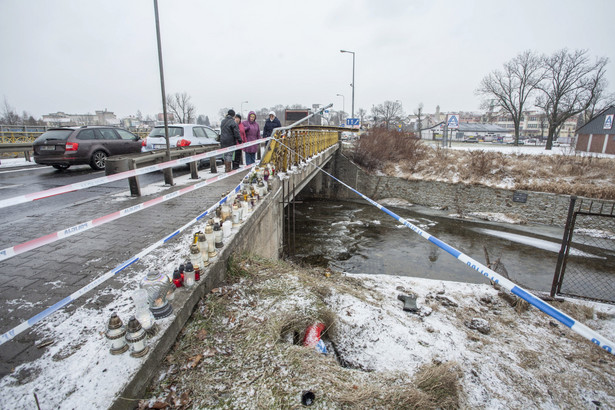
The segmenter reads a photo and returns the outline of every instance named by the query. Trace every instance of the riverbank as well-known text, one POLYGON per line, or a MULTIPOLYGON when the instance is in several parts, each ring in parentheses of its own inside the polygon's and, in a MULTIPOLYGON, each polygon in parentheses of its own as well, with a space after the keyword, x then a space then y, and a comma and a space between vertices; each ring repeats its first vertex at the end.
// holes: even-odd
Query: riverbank
MULTIPOLYGON (((303 393, 310 390, 314 395, 316 408, 499 408, 524 407, 563 408, 615 407, 615 358, 537 310, 490 286, 379 275, 347 275, 320 269, 305 269, 288 263, 246 257, 233 263, 228 284, 214 290, 203 298, 164 362, 146 400, 141 401, 139 408, 204 408, 219 407, 242 408, 292 408, 300 406, 303 393), (317 322, 325 323, 324 339, 329 352, 326 356, 300 344, 306 327, 317 322), (416 295, 418 311, 414 313, 403 311, 399 294, 416 295)), ((611 339, 615 339, 615 306, 568 300, 556 306, 611 339)))
POLYGON ((369 171, 392 177, 396 177, 414 181, 431 181, 470 185, 479 185, 497 189, 518 190, 581 196, 597 199, 615 200, 615 155, 575 152, 572 147, 555 147, 551 150, 545 150, 543 146, 515 146, 503 144, 482 143, 472 144, 457 142, 453 143, 451 148, 443 148, 434 141, 401 138, 396 131, 376 130, 373 135, 365 134, 352 146, 347 147, 350 157, 357 163, 369 171))

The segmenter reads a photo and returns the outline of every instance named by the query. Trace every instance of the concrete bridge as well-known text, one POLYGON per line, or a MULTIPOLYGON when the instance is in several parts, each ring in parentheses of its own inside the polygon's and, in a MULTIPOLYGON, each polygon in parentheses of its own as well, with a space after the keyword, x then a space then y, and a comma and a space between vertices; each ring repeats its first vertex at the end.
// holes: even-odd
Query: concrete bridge
MULTIPOLYGON (((96 407, 133 408, 134 402, 128 399, 139 398, 201 297, 220 285, 224 280, 230 258, 245 253, 255 254, 270 258, 280 258, 292 230, 292 203, 295 196, 309 183, 324 186, 319 168, 330 168, 340 152, 340 136, 342 128, 309 126, 278 129, 267 147, 261 165, 272 164, 276 170, 276 176, 269 179, 270 191, 259 203, 250 216, 225 243, 219 254, 204 271, 196 287, 179 289, 175 294, 172 317, 160 321, 160 334, 148 342, 151 351, 144 357, 136 360, 127 354, 111 357, 103 334, 111 312, 117 312, 126 324, 135 309, 130 296, 148 271, 155 269, 171 275, 174 262, 188 259, 188 247, 193 233, 202 229, 203 209, 211 210, 222 202, 219 198, 238 186, 246 172, 239 173, 205 188, 171 200, 155 207, 157 217, 152 220, 152 213, 137 212, 105 225, 61 240, 52 248, 47 245, 0 261, 0 275, 7 276, 28 261, 29 269, 11 283, 6 281, 0 297, 0 305, 6 311, 15 312, 14 303, 18 298, 25 308, 3 320, 1 331, 5 334, 19 322, 26 323, 65 296, 83 290, 83 296, 0 344, 0 357, 3 363, 0 387, 6 394, 0 400, 0 407, 17 406, 31 407, 32 395, 23 393, 36 387, 39 400, 53 407, 59 407, 57 388, 67 391, 61 405, 91 403, 96 407), (91 380, 114 378, 122 381, 105 393, 96 392, 98 403, 92 403, 93 395, 75 379, 62 376, 64 371, 81 367, 91 380), (164 246, 134 263, 126 263, 141 249, 154 239, 161 228, 170 234, 164 241, 164 246), (106 270, 119 262, 130 266, 97 288, 90 285, 106 270), (197 216, 198 222, 181 232, 176 230, 185 222, 186 216, 197 216), (54 385, 54 393, 48 395, 45 387, 54 385), (169 247, 181 250, 170 257, 169 247), (82 314, 90 319, 80 321, 82 314)), ((96 201, 73 205, 67 210, 72 222, 118 212, 119 205, 105 196, 96 201)), ((42 216, 33 235, 63 228, 66 218, 59 215, 42 216)), ((5 231, 7 239, 11 230, 15 231, 11 238, 29 238, 26 225, 16 224, 5 231)), ((129 199, 130 208, 134 208, 147 198, 129 199)), ((185 189, 177 186, 175 193, 185 189)))
POLYGON ((133 403, 124 399, 141 397, 147 386, 154 376, 161 360, 174 343, 179 333, 200 299, 224 281, 230 258, 246 253, 253 254, 268 258, 277 259, 283 255, 285 246, 292 246, 292 233, 293 229, 292 204, 295 197, 310 183, 315 187, 324 186, 320 167, 332 168, 336 158, 341 152, 341 129, 333 127, 311 127, 292 128, 281 139, 271 141, 260 165, 273 164, 276 170, 276 177, 269 180, 271 186, 270 193, 263 198, 259 206, 225 246, 214 264, 209 267, 205 280, 189 293, 185 293, 173 303, 175 315, 173 322, 165 331, 164 335, 148 355, 132 379, 123 389, 112 407, 114 409, 131 409, 133 403))

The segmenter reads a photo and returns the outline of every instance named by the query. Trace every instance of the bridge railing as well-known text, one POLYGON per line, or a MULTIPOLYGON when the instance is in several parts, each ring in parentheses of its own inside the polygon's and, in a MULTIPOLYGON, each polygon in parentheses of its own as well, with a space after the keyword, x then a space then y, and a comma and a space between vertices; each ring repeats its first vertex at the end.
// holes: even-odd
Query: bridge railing
POLYGON ((296 166, 330 147, 339 143, 341 132, 345 130, 343 128, 322 126, 300 126, 298 127, 274 129, 273 138, 267 145, 265 154, 260 164, 272 163, 279 172, 287 172, 292 166, 296 166))

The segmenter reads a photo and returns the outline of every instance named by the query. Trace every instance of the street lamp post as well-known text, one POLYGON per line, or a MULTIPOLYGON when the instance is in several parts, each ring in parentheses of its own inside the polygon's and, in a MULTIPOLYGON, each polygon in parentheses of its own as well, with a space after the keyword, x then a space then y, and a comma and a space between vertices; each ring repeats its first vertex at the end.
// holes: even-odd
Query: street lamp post
MULTIPOLYGON (((170 161, 170 146, 168 128, 168 124, 166 100, 162 54, 162 50, 161 41, 159 21, 158 6, 157 0, 154 0, 155 21, 156 29, 157 42, 160 78, 161 87, 162 103, 164 122, 166 149, 166 161, 170 161)), ((172 168, 168 168, 163 171, 165 183, 167 185, 174 185, 173 180, 172 168)))
POLYGON ((242 102, 241 102, 240 106, 240 110, 242 118, 243 120, 244 116, 243 109, 243 104, 246 103, 247 105, 248 101, 244 101, 242 102))
MULTIPOLYGON (((341 96, 343 100, 343 107, 342 112, 345 113, 345 96, 341 94, 336 94, 336 96, 341 96)), ((342 119, 342 124, 343 122, 343 117, 342 119)))
POLYGON ((355 52, 353 51, 344 50, 340 50, 341 53, 351 53, 353 58, 353 66, 352 85, 351 83, 352 91, 352 108, 351 117, 354 118, 354 111, 355 91, 355 52))

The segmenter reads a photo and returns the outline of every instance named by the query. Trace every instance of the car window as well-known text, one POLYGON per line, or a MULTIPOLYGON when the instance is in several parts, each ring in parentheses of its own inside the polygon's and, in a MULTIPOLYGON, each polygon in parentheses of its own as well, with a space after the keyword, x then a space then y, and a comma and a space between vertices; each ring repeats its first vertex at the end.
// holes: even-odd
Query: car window
MULTIPOLYGON (((181 127, 170 127, 169 125, 168 129, 168 133, 169 137, 179 136, 183 136, 184 135, 183 128, 181 127)), ((164 127, 156 127, 150 132, 149 136, 152 137, 164 137, 165 133, 165 131, 164 127)))
POLYGON ((115 133, 113 129, 106 129, 102 128, 97 130, 102 134, 102 139, 107 140, 116 140, 120 139, 118 135, 115 133))
POLYGON ((115 131, 120 135, 121 139, 126 140, 135 140, 135 135, 125 130, 121 129, 116 129, 115 131))
POLYGON ((203 127, 194 127, 193 130, 193 135, 198 138, 206 138, 206 136, 205 131, 203 127))
POLYGON ((80 131, 76 138, 79 140, 93 140, 97 138, 97 136, 94 129, 85 129, 80 131))
POLYGON ((205 132, 207 137, 212 139, 215 140, 218 138, 218 134, 214 131, 208 128, 204 128, 205 132))
POLYGON ((67 140, 69 136, 73 133, 74 130, 68 129, 64 130, 50 130, 40 135, 37 139, 37 141, 54 140, 67 140))

